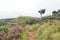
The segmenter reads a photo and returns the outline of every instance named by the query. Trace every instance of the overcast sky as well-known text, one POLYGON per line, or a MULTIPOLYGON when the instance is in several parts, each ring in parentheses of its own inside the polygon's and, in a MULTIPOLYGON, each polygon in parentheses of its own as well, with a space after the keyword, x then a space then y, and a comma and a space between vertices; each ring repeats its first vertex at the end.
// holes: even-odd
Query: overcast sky
POLYGON ((0 19, 3 18, 9 18, 23 16, 27 16, 40 17, 39 12, 38 14, 38 10, 42 9, 46 9, 46 14, 45 12, 44 16, 49 15, 51 15, 51 13, 53 10, 57 10, 60 9, 60 0, 0 0, 0 19))

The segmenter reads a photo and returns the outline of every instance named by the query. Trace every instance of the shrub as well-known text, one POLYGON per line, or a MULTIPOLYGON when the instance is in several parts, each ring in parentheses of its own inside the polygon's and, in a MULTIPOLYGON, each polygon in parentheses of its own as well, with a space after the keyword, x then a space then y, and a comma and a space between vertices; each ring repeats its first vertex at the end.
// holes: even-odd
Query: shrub
POLYGON ((0 26, 0 32, 3 31, 7 33, 9 30, 7 26, 0 26))

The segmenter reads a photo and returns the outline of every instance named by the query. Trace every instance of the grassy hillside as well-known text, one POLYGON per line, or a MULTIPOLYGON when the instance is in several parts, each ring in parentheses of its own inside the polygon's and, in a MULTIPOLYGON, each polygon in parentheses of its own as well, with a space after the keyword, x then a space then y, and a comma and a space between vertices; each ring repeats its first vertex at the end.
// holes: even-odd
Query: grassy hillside
POLYGON ((31 17, 21 17, 15 18, 10 20, 10 19, 3 20, 3 22, 1 19, 0 24, 0 39, 3 40, 60 40, 60 20, 54 19, 50 16, 46 17, 41 18, 43 19, 31 17), (49 20, 49 18, 50 18, 50 19, 49 20), (51 20, 51 18, 52 18, 52 19, 51 20))
POLYGON ((30 25, 26 25, 26 26, 23 31, 22 39, 24 40, 28 40, 29 36, 28 35, 30 28, 32 29, 34 37, 35 40, 60 40, 60 33, 59 35, 60 31, 60 22, 58 20, 54 20, 51 24, 49 23, 44 23, 40 25, 41 24, 30 25), (58 22, 58 23, 57 24, 57 22, 58 22))

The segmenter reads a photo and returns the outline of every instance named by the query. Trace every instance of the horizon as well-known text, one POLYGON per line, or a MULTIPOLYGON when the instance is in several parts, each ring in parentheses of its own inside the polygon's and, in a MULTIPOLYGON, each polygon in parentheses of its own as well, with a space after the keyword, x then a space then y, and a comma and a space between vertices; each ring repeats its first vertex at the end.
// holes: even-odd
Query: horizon
POLYGON ((29 16, 36 17, 40 17, 40 14, 37 12, 42 9, 46 9, 45 15, 44 13, 43 16, 45 16, 52 15, 52 11, 60 9, 60 0, 0 0, 0 19, 13 18, 15 18, 21 16, 29 16))

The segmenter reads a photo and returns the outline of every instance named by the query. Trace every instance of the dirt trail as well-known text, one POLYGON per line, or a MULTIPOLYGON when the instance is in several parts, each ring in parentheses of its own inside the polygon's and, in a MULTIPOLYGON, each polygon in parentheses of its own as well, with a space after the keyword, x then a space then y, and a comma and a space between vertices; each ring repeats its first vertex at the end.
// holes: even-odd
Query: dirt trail
POLYGON ((34 38, 33 31, 29 31, 29 40, 34 40, 34 38))

